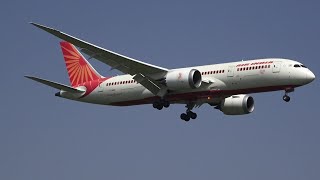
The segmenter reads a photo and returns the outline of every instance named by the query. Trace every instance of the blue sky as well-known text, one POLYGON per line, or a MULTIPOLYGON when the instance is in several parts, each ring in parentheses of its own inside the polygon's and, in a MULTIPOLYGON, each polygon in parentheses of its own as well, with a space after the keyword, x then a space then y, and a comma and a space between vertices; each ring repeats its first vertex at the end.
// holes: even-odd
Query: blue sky
MULTIPOLYGON (((320 157, 318 105, 320 101, 318 79, 306 86, 297 89, 291 96, 291 103, 282 102, 283 92, 253 94, 256 105, 255 110, 252 114, 244 116, 225 116, 208 105, 195 110, 198 114, 198 120, 187 123, 180 120, 178 115, 186 109, 180 105, 174 105, 167 109, 160 111, 154 109, 149 105, 123 108, 85 104, 54 97, 56 91, 24 78, 23 75, 34 75, 68 84, 68 78, 61 52, 58 39, 28 24, 32 21, 51 26, 106 48, 146 62, 169 68, 218 63, 247 59, 270 57, 283 57, 297 60, 305 64, 319 77, 320 4, 316 1, 252 1, 248 0, 240 1, 100 1, 96 2, 82 1, 5 1, 0 6, 2 63, 0 70, 2 81, 0 132, 0 179, 12 180, 73 179, 214 179, 266 180, 275 179, 320 179, 320 157)), ((120 74, 104 64, 91 59, 94 67, 104 76, 120 74)))

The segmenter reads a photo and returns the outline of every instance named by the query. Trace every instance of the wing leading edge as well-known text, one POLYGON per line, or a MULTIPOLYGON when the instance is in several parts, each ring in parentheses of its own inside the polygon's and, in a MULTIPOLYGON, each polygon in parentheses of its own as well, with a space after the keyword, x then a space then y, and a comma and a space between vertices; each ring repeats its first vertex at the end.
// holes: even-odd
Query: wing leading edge
POLYGON ((100 47, 67 34, 58 30, 48 27, 35 23, 31 22, 31 24, 57 37, 64 40, 69 42, 74 45, 80 48, 82 52, 106 64, 110 66, 114 69, 117 69, 122 72, 126 74, 135 75, 141 73, 145 75, 160 74, 164 74, 168 72, 168 69, 157 66, 136 60, 100 47))

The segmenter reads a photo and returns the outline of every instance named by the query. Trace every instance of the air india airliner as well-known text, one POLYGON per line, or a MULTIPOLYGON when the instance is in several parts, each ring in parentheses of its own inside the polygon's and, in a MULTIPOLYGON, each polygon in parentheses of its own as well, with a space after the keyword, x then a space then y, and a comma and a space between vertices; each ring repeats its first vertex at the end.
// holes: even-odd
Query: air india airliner
POLYGON ((296 88, 307 84, 311 82, 315 79, 315 75, 303 64, 294 60, 279 58, 272 58, 249 60, 219 64, 215 64, 175 69, 169 69, 146 63, 108 50, 67 34, 58 30, 35 23, 31 24, 63 40, 60 44, 70 81, 70 85, 66 85, 32 76, 24 76, 28 78, 59 90, 55 95, 64 98, 77 101, 97 104, 117 106, 127 106, 147 104, 151 104, 156 109, 160 110, 164 108, 168 108, 171 104, 184 104, 187 110, 180 115, 181 120, 187 121, 197 118, 197 114, 192 111, 195 107, 199 107, 204 104, 208 104, 219 110, 227 115, 240 115, 252 113, 254 110, 254 101, 253 97, 247 94, 275 91, 284 91, 283 99, 286 103, 290 101, 288 93, 293 92, 296 88), (108 78, 101 75, 94 69, 80 52, 85 54, 106 64, 112 68, 120 71, 125 74, 108 78))

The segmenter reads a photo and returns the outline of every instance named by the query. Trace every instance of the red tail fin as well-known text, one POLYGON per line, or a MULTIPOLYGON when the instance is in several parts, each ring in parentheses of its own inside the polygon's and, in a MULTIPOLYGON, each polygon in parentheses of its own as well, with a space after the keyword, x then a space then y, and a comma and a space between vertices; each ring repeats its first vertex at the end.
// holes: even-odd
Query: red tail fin
POLYGON ((74 87, 85 82, 95 80, 103 77, 88 63, 88 62, 76 48, 71 43, 67 42, 60 42, 60 45, 62 50, 66 65, 71 85, 74 87))

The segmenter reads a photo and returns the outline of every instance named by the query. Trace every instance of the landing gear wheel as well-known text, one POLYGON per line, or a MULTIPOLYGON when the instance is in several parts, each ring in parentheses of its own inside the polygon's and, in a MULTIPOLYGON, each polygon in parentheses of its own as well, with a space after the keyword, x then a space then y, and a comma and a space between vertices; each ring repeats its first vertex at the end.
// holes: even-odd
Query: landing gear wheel
POLYGON ((285 102, 289 102, 290 101, 290 97, 288 95, 284 95, 283 98, 283 99, 285 102))
POLYGON ((154 102, 153 105, 154 108, 159 110, 163 109, 163 105, 162 104, 158 102, 154 102))
POLYGON ((168 108, 170 106, 170 102, 163 99, 158 101, 153 102, 153 107, 159 110, 163 109, 163 107, 168 108))
POLYGON ((285 102, 289 102, 290 100, 290 96, 289 98, 288 93, 294 92, 294 88, 291 87, 290 89, 290 87, 285 89, 285 93, 283 97, 283 99, 285 102))
POLYGON ((190 116, 192 120, 193 119, 196 119, 197 118, 197 114, 195 113, 194 113, 190 116))
POLYGON ((187 122, 190 120, 190 116, 186 115, 188 114, 182 113, 180 116, 181 119, 187 122))
POLYGON ((164 101, 163 104, 164 107, 167 108, 171 105, 170 104, 168 101, 164 101))
POLYGON ((156 108, 156 110, 159 105, 159 103, 155 102, 153 104, 153 108, 156 108))
POLYGON ((191 111, 188 111, 187 114, 191 119, 196 119, 197 118, 197 114, 191 111))

